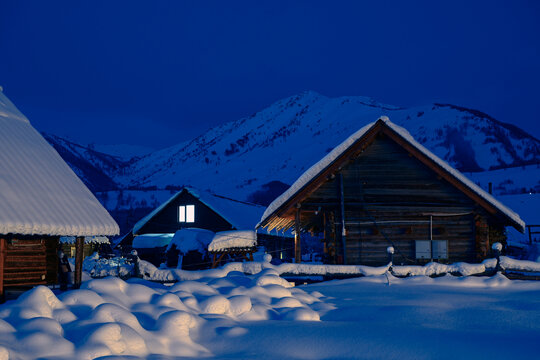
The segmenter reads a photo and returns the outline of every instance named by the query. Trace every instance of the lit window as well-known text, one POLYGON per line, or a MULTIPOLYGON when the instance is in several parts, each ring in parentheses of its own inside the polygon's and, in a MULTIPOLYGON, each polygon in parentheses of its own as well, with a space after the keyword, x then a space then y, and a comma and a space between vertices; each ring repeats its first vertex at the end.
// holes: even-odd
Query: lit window
POLYGON ((179 206, 179 222, 184 222, 191 223, 195 222, 195 206, 193 205, 187 205, 183 206, 179 206))

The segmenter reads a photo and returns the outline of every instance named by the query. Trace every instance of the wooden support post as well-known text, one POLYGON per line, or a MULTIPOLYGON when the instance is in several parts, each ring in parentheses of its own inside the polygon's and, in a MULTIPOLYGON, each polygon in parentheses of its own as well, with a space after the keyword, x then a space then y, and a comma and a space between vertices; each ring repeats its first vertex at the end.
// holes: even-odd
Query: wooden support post
POLYGON ((346 249, 346 238, 345 217, 344 196, 344 192, 343 177, 341 173, 339 173, 339 180, 338 178, 339 186, 340 211, 341 225, 341 232, 342 248, 343 260, 343 264, 347 264, 346 249))
POLYGON ((84 241, 84 237, 77 237, 76 240, 75 261, 74 288, 79 288, 82 282, 82 271, 83 255, 84 241))
POLYGON ((224 252, 219 254, 219 257, 217 257, 217 253, 214 253, 213 255, 212 268, 215 268, 220 265, 221 262, 226 253, 225 254, 224 252))
POLYGON ((4 298, 4 270, 5 266, 6 248, 6 239, 4 238, 0 238, 0 303, 3 303, 5 299, 4 298))
POLYGON ((300 208, 297 206, 295 217, 295 262, 300 264, 301 260, 301 251, 300 222, 300 208))

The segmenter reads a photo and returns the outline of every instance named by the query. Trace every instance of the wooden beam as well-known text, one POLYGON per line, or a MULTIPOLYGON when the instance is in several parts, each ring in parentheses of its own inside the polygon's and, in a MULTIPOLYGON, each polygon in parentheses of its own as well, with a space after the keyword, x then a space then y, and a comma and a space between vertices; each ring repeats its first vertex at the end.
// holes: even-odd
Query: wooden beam
POLYGON ((82 271, 83 255, 84 241, 84 237, 77 237, 76 240, 75 264, 74 285, 75 288, 79 288, 82 282, 82 271))
POLYGON ((300 209, 298 206, 296 210, 295 223, 295 262, 300 264, 301 260, 301 239, 300 234, 301 230, 300 221, 300 209))
POLYGON ((339 187, 338 194, 340 205, 340 209, 341 231, 342 253, 343 259, 343 264, 347 264, 346 243, 346 238, 345 217, 344 194, 343 176, 341 172, 338 175, 338 185, 339 187))
POLYGON ((6 247, 6 239, 4 238, 0 238, 0 303, 4 303, 4 267, 5 263, 6 247))

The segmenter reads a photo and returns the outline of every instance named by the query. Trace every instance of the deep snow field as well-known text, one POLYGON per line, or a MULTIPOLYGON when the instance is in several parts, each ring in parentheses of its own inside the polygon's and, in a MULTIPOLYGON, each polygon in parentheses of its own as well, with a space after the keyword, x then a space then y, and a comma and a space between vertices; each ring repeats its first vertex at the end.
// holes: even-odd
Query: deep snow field
POLYGON ((0 306, 0 359, 173 359, 196 358, 239 359, 430 359, 434 358, 451 359, 536 359, 540 353, 540 282, 510 280, 499 274, 492 277, 454 277, 449 275, 437 278, 422 276, 401 279, 385 275, 333 281, 296 287, 279 277, 274 269, 267 269, 258 274, 248 276, 236 271, 216 277, 164 285, 137 279, 125 281, 112 277, 84 282, 82 288, 56 295, 48 288, 40 286, 0 306))

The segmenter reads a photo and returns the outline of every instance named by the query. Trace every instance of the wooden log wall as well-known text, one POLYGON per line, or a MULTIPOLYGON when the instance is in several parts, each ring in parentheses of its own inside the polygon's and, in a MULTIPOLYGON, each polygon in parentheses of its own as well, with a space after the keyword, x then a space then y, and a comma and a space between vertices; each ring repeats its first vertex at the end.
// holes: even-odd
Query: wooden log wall
POLYGON ((15 237, 5 237, 0 240, 0 247, 3 249, 0 252, 0 269, 1 287, 22 286, 30 286, 44 284, 55 284, 57 281, 58 262, 56 252, 58 244, 58 238, 54 237, 45 238, 29 237, 13 238, 15 237))
MULTIPOLYGON (((381 265, 387 261, 386 247, 392 245, 396 248, 395 263, 416 263, 415 254, 415 240, 430 240, 430 214, 433 214, 433 240, 448 240, 448 262, 478 260, 474 217, 477 207, 474 202, 411 155, 392 140, 384 136, 378 136, 366 149, 360 152, 339 170, 343 177, 346 237, 346 253, 349 264, 381 265)), ((330 178, 301 203, 304 224, 323 222, 319 209, 324 212, 334 214, 335 230, 339 229, 340 200, 336 193, 338 177, 330 178)), ((338 247, 339 239, 327 239, 327 245, 334 242, 338 247)))

